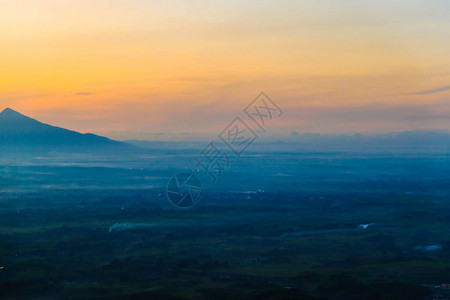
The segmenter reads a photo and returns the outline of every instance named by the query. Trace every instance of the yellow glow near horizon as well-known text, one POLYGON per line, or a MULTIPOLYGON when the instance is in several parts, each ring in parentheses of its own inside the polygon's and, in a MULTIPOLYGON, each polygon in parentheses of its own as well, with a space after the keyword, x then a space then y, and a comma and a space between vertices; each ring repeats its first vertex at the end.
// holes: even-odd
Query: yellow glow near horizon
MULTIPOLYGON (((261 90, 267 90, 285 107, 295 109, 314 107, 324 111, 341 107, 431 105, 442 106, 449 92, 422 94, 416 92, 450 85, 448 52, 450 27, 445 15, 450 6, 444 1, 409 1, 366 3, 354 0, 338 4, 334 1, 281 1, 276 4, 269 1, 188 1, 40 1, 0 1, 0 100, 2 105, 78 130, 105 132, 114 130, 183 131, 187 125, 194 131, 207 127, 218 128, 224 124, 173 122, 174 115, 182 121, 185 112, 188 116, 205 107, 216 106, 207 113, 217 115, 238 110, 261 90)), ((388 127, 366 124, 367 130, 391 130, 409 128, 442 128, 441 115, 435 123, 410 124, 392 121, 388 127)), ((293 116, 279 128, 331 132, 337 127, 332 123, 317 127, 295 122, 293 116)), ((342 127, 341 131, 352 131, 350 124, 342 127)))

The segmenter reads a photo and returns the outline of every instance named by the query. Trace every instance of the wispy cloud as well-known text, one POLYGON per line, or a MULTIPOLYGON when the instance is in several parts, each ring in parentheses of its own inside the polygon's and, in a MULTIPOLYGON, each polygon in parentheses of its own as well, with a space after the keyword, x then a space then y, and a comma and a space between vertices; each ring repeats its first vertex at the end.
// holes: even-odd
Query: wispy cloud
POLYGON ((90 92, 79 92, 74 95, 81 96, 88 96, 93 94, 90 92))
POLYGON ((432 89, 420 91, 414 93, 414 94, 419 95, 425 95, 437 93, 442 92, 449 90, 450 90, 450 85, 446 85, 448 86, 439 87, 432 89))

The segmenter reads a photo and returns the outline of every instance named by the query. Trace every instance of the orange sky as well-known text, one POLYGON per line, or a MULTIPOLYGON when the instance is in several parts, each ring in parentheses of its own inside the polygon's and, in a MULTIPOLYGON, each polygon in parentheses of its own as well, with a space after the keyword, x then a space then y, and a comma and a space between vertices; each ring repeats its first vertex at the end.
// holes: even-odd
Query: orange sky
POLYGON ((45 122, 84 132, 94 132, 117 138, 154 138, 155 132, 173 137, 182 132, 216 134, 231 120, 263 89, 288 113, 273 126, 272 133, 285 134, 292 132, 377 132, 419 129, 449 129, 450 63, 448 52, 450 43, 449 1, 426 1, 334 1, 330 0, 292 1, 150 1, 20 1, 0 1, 0 108, 10 107, 45 122))

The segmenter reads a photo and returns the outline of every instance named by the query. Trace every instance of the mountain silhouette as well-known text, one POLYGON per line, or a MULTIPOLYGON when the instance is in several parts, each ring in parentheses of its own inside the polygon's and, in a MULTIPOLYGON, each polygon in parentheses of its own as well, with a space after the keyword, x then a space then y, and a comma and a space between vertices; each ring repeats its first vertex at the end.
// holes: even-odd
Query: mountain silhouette
POLYGON ((7 148, 11 147, 18 148, 31 148, 53 150, 60 150, 64 149, 71 150, 95 150, 108 148, 123 149, 131 146, 125 143, 114 141, 110 139, 89 133, 85 134, 42 123, 9 108, 7 108, 0 113, 0 148, 7 148))

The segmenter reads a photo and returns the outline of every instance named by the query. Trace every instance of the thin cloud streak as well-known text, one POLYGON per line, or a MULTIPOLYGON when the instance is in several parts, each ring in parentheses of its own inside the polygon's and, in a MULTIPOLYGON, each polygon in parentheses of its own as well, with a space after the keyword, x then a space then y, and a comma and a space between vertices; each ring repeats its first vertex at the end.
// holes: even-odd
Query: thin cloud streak
POLYGON ((421 91, 413 93, 416 95, 426 95, 438 93, 443 92, 450 90, 450 85, 446 86, 445 86, 432 89, 426 90, 421 91))

